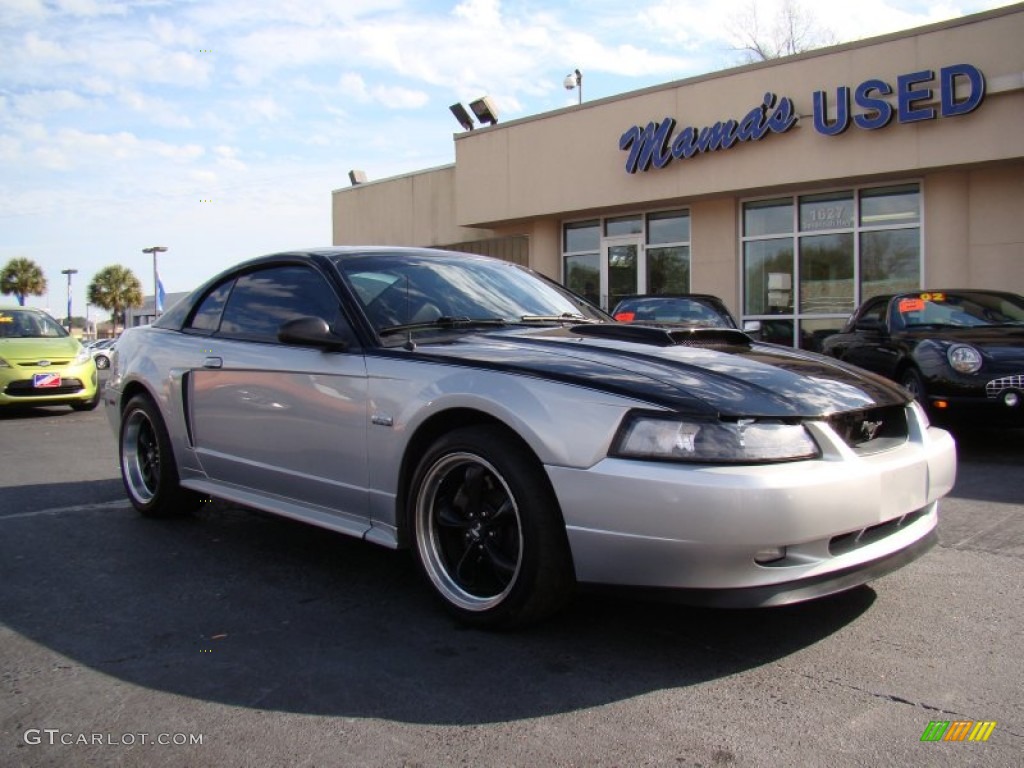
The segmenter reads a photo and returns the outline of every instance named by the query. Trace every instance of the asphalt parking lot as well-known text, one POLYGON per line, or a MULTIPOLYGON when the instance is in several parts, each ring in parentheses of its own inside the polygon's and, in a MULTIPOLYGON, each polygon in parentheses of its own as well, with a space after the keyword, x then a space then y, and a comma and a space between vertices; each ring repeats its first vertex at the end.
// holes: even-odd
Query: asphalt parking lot
POLYGON ((5 766, 541 766, 1020 765, 1024 747, 1022 560, 1024 556, 1024 430, 957 432, 961 466, 956 487, 941 509, 940 545, 917 562, 867 587, 811 604, 764 611, 711 611, 582 594, 556 619, 524 633, 494 634, 461 629, 442 613, 418 578, 408 556, 266 515, 214 504, 181 521, 145 521, 128 506, 118 476, 113 438, 102 408, 87 414, 59 408, 0 414, 0 765, 5 766), (924 742, 921 737, 932 721, 996 722, 986 742, 924 742))

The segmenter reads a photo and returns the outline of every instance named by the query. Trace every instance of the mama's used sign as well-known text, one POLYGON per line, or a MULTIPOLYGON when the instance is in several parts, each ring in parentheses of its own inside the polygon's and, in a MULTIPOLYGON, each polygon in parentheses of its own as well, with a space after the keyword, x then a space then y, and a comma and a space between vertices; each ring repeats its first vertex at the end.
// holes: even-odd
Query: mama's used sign
MULTIPOLYGON (((977 68, 967 63, 943 67, 938 74, 938 107, 932 85, 936 78, 933 70, 924 70, 897 76, 895 87, 880 79, 867 79, 852 90, 847 85, 836 88, 834 115, 829 113, 828 92, 819 90, 813 93, 813 123, 815 130, 826 136, 840 135, 853 125, 864 130, 876 130, 890 124, 894 118, 900 123, 910 123, 942 117, 951 117, 970 113, 980 105, 985 93, 985 79, 977 68), (966 84, 966 94, 957 99, 956 89, 959 83, 966 84)), ((701 128, 687 126, 678 131, 676 118, 666 117, 658 123, 652 121, 643 127, 636 125, 623 132, 618 147, 628 153, 625 166, 628 173, 666 167, 674 160, 686 159, 698 154, 728 149, 739 143, 758 141, 771 133, 786 133, 799 120, 792 99, 767 92, 760 103, 738 119, 729 119, 701 128)))

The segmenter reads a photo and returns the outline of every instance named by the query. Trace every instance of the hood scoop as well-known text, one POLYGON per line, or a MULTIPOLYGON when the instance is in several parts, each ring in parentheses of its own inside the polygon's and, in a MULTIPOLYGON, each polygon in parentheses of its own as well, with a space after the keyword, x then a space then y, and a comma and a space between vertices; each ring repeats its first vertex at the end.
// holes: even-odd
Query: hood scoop
POLYGON ((634 323, 597 323, 576 325, 570 331, 581 336, 637 343, 660 347, 677 346, 687 346, 707 348, 747 347, 751 345, 752 339, 744 332, 734 329, 712 328, 688 328, 635 324, 634 323))

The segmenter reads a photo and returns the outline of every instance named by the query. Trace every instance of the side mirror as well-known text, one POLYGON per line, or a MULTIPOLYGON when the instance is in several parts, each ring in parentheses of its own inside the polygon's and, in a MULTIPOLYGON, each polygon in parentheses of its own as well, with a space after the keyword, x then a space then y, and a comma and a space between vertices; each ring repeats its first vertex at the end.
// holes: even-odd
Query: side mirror
POLYGON ((320 348, 326 351, 343 351, 348 348, 348 342, 334 334, 326 321, 318 317, 306 316, 293 319, 282 324, 278 329, 277 338, 282 343, 320 348))
POLYGON ((743 331, 755 339, 760 339, 762 331, 762 323, 758 320, 748 320, 743 323, 743 331))
POLYGON ((855 323, 854 330, 880 334, 887 334, 887 329, 885 323, 881 320, 876 318, 862 318, 855 323))

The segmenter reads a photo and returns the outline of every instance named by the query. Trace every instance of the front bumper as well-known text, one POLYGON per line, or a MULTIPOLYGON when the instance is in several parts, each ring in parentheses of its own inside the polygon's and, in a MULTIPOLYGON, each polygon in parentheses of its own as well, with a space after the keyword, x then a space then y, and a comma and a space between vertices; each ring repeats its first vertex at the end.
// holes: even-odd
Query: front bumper
POLYGON ((96 397, 99 384, 97 369, 90 359, 85 363, 60 367, 43 367, 19 365, 0 371, 0 406, 42 406, 89 402, 96 397), (35 386, 33 377, 38 374, 57 374, 60 378, 60 386, 50 387, 35 386))
POLYGON ((546 468, 561 505, 579 582, 678 590, 683 598, 692 591, 693 602, 739 605, 779 605, 854 587, 905 563, 925 550, 937 526, 937 500, 952 488, 956 472, 955 446, 948 432, 934 428, 915 428, 906 444, 868 457, 855 454, 823 424, 811 425, 825 454, 818 460, 759 466, 704 466, 605 459, 590 469, 546 468), (765 563, 763 553, 771 548, 786 548, 781 558, 765 563))

